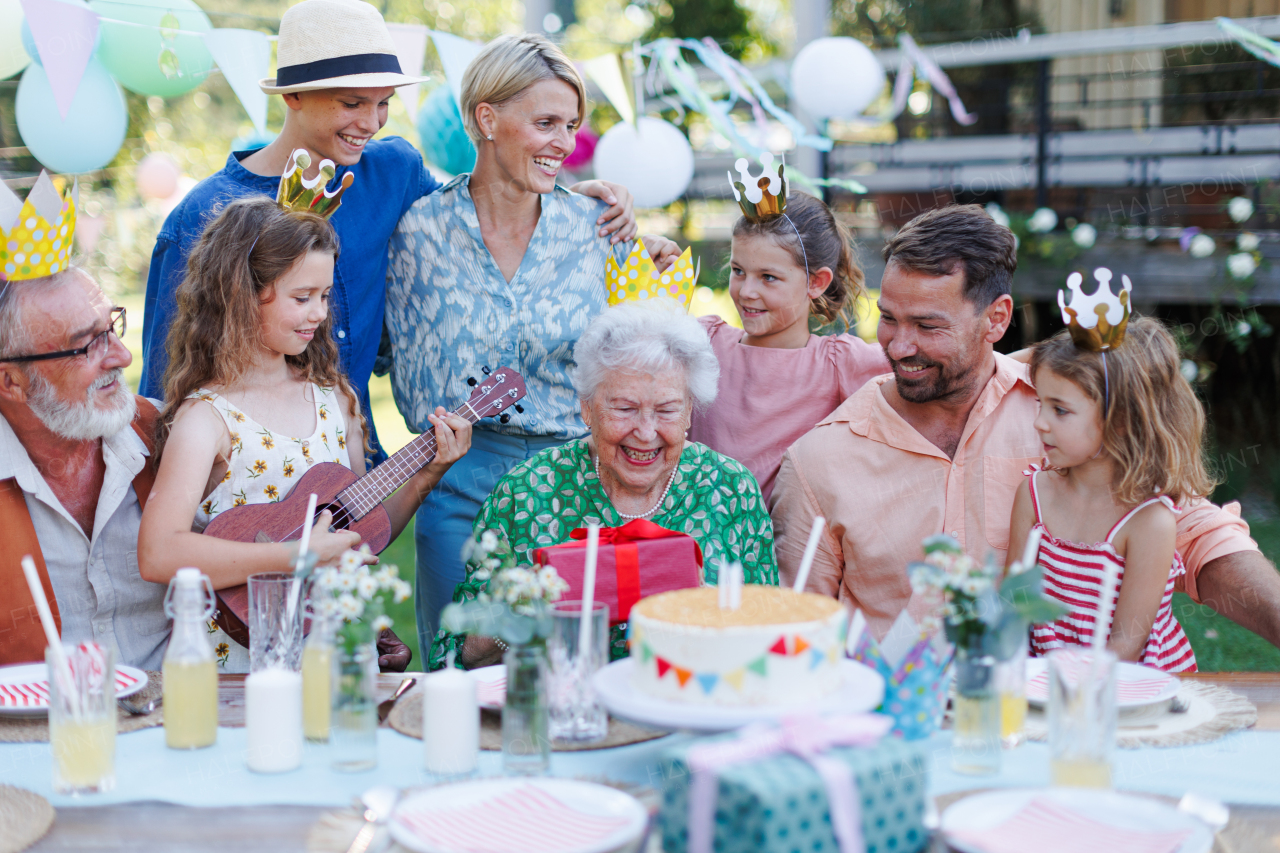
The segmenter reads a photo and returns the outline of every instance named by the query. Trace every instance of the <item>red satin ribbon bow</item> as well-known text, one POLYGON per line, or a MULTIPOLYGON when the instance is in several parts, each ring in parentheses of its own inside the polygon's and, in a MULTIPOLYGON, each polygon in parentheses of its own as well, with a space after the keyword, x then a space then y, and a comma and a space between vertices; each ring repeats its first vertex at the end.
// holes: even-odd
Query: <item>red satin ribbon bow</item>
MULTIPOLYGON (((639 572, 638 546, 634 542, 684 536, 685 534, 670 530, 645 519, 635 519, 620 527, 612 528, 602 528, 599 532, 600 545, 613 545, 615 554, 619 621, 626 621, 632 607, 641 597, 641 588, 639 572)), ((570 534, 572 540, 584 540, 588 537, 586 528, 576 528, 570 534)), ((698 563, 702 565, 702 551, 695 540, 694 545, 698 563)))

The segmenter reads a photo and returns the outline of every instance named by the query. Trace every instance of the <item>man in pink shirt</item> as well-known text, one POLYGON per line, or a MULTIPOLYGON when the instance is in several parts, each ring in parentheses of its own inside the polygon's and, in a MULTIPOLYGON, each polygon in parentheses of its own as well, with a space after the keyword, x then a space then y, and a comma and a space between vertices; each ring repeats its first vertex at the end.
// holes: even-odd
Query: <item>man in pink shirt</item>
MULTIPOLYGON (((815 515, 827 518, 828 528, 819 545, 806 589, 835 597, 863 610, 874 633, 881 638, 905 606, 919 619, 921 603, 913 597, 905 565, 922 557, 921 540, 937 533, 950 533, 974 558, 993 553, 1003 566, 1014 493, 1030 463, 1040 462, 1043 446, 1032 425, 1039 406, 1025 365, 993 351, 1012 319, 1011 284, 1017 261, 1014 235, 975 205, 953 206, 925 213, 908 223, 885 246, 886 265, 881 285, 878 337, 894 371, 870 381, 785 452, 770 503, 779 571, 784 584, 793 582, 815 515)), ((1202 500, 1179 516, 1177 545, 1187 567, 1186 593, 1280 646, 1280 575, 1257 549, 1235 503, 1222 508, 1202 500)))

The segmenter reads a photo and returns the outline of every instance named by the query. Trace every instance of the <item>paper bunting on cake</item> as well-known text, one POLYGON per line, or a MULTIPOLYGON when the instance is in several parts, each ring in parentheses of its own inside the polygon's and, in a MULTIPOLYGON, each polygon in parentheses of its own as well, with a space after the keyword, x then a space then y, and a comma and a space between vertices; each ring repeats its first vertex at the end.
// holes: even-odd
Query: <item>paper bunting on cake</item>
POLYGON ((642 241, 638 241, 621 269, 611 254, 606 261, 606 282, 609 306, 663 297, 673 298, 688 311, 700 267, 695 269, 690 248, 686 248, 673 267, 665 272, 660 272, 649 255, 642 241))
POLYGON ((1096 268, 1093 274, 1098 286, 1093 294, 1086 295, 1082 290, 1083 275, 1073 271, 1066 281, 1072 295, 1070 304, 1066 303, 1063 290, 1058 292, 1058 302, 1073 341, 1079 348, 1093 352, 1103 352, 1113 349, 1123 341, 1131 309, 1130 301, 1132 286, 1128 276, 1122 276, 1123 287, 1118 295, 1112 293, 1110 283, 1114 275, 1108 268, 1096 268))
POLYGON ((66 269, 70 263, 77 212, 78 182, 60 196, 48 172, 42 171, 24 202, 4 184, 0 182, 0 278, 7 281, 26 280, 45 277, 66 269))
POLYGON ((321 161, 317 176, 310 180, 303 178, 303 173, 311 164, 311 157, 303 148, 292 152, 287 166, 280 179, 276 202, 282 209, 313 213, 328 218, 339 208, 343 193, 353 184, 354 176, 350 171, 344 174, 338 189, 331 192, 326 188, 336 173, 335 163, 327 159, 321 161))

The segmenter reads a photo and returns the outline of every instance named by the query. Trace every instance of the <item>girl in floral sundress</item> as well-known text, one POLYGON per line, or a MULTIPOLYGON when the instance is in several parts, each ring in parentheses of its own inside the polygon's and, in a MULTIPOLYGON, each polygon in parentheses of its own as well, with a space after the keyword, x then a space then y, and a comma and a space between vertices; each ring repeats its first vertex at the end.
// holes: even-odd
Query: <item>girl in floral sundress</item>
MULTIPOLYGON (((178 313, 168 337, 169 363, 165 379, 166 397, 155 448, 159 464, 154 490, 141 520, 138 555, 142 576, 166 584, 180 567, 195 565, 209 576, 215 589, 239 585, 254 573, 293 570, 298 543, 245 543, 225 541, 199 534, 216 515, 232 507, 282 500, 312 464, 335 462, 365 473, 365 425, 352 388, 340 368, 337 348, 331 337, 329 298, 339 245, 326 217, 280 207, 268 197, 235 200, 209 225, 190 255, 187 277, 178 291, 178 313)), ((431 418, 439 448, 435 459, 385 502, 394 539, 447 469, 469 449, 471 428, 467 420, 438 408, 431 418)), ((325 565, 361 542, 358 533, 330 530, 330 513, 318 515, 308 546, 325 565)), ((247 651, 218 631, 213 642, 227 671, 247 669, 247 651)))
POLYGON ((1104 354, 1077 348, 1067 329, 1035 347, 1029 366, 1042 407, 1034 425, 1044 444, 1047 471, 1032 470, 1017 492, 1011 519, 1010 559, 1020 555, 1033 528, 1043 531, 1038 560, 1043 572, 1045 594, 1062 602, 1071 611, 1054 622, 1032 627, 1031 650, 1037 656, 1068 645, 1089 645, 1095 630, 1094 618, 1108 565, 1118 568, 1118 594, 1112 606, 1107 646, 1120 658, 1172 672, 1196 671, 1195 656, 1170 606, 1175 579, 1186 571, 1175 547, 1177 507, 1210 492, 1214 484, 1204 466, 1200 447, 1206 418, 1190 386, 1181 374, 1177 346, 1169 333, 1155 319, 1131 317, 1122 342, 1104 354))

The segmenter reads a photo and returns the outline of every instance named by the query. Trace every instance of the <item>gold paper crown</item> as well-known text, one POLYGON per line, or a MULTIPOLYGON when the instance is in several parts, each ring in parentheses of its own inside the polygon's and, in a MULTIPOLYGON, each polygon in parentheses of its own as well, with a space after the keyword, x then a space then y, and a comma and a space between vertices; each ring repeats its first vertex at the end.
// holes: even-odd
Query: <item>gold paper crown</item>
POLYGON ((10 281, 35 279, 51 275, 68 267, 74 235, 78 197, 78 182, 64 195, 60 195, 47 171, 42 171, 24 203, 5 185, 0 182, 0 279, 10 281))
POLYGON ((735 164, 742 181, 734 180, 732 173, 728 173, 735 197, 747 219, 754 222, 761 222, 776 218, 785 213, 787 200, 787 185, 784 175, 785 163, 781 161, 773 171, 773 154, 766 152, 761 156, 762 174, 758 179, 751 175, 747 158, 739 158, 735 164))
POLYGON ((642 241, 638 241, 621 269, 611 253, 606 262, 606 284, 608 291, 608 304, 612 305, 661 297, 674 298, 688 311, 699 270, 693 266, 690 248, 686 248, 673 267, 665 272, 660 272, 650 257, 642 241))
POLYGON ((1112 293, 1110 284, 1113 274, 1108 268, 1096 268, 1093 274, 1099 285, 1091 296, 1084 294, 1082 289, 1083 275, 1074 271, 1066 280, 1072 295, 1070 306, 1065 303, 1063 290, 1058 292, 1058 302, 1074 343, 1079 348, 1094 352, 1105 352, 1122 344, 1131 310, 1130 301, 1132 286, 1128 276, 1122 276, 1123 287, 1118 296, 1112 293))
POLYGON ((321 161, 318 176, 308 181, 301 176, 311 163, 311 156, 303 149, 296 149, 290 156, 289 162, 281 177, 276 202, 282 209, 313 213, 328 218, 337 210, 341 203, 341 197, 354 181, 354 175, 350 172, 345 173, 338 189, 330 193, 326 188, 336 173, 335 163, 327 159, 321 161))

